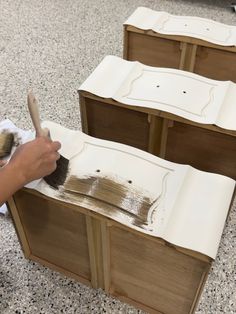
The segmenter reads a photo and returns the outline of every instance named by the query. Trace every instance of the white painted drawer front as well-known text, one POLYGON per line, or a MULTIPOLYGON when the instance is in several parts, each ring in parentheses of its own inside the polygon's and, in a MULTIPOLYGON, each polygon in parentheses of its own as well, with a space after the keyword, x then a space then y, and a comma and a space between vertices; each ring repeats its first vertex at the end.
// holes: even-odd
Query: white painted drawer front
POLYGON ((106 56, 103 60, 85 82, 81 85, 79 90, 89 92, 103 98, 111 98, 124 104, 132 106, 143 107, 159 110, 171 113, 195 122, 205 124, 214 124, 226 129, 232 130, 236 130, 236 108, 235 104, 236 94, 236 84, 230 81, 219 81, 206 78, 202 76, 185 71, 167 68, 158 68, 144 65, 138 62, 128 61, 122 59, 114 56, 106 56))
POLYGON ((236 27, 224 24, 211 20, 198 17, 184 16, 178 16, 172 15, 166 12, 159 12, 143 7, 139 7, 128 19, 123 25, 131 25, 144 30, 152 30, 158 33, 169 35, 179 35, 192 37, 200 39, 216 44, 224 46, 236 46, 236 27))

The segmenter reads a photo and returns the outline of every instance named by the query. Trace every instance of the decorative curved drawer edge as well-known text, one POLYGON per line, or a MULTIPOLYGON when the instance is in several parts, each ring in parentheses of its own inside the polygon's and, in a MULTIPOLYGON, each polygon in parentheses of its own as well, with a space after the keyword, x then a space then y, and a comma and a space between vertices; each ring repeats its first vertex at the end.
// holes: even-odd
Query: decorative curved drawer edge
POLYGON ((50 197, 80 206, 110 218, 122 224, 140 232, 164 239, 173 245, 201 253, 214 259, 216 255, 222 233, 235 186, 235 181, 227 177, 208 173, 197 170, 187 165, 181 165, 166 161, 138 149, 117 143, 93 138, 79 131, 72 131, 48 121, 43 123, 43 127, 49 127, 52 138, 59 139, 58 133, 64 150, 75 144, 75 138, 84 143, 78 153, 70 159, 70 170, 66 182, 73 176, 84 178, 94 175, 94 169, 100 169, 99 175, 108 178, 115 183, 121 184, 128 189, 127 179, 131 179, 135 190, 155 200, 154 207, 150 206, 146 223, 140 224, 138 220, 132 215, 127 214, 127 210, 120 210, 117 206, 101 199, 93 199, 90 192, 95 188, 91 184, 89 193, 66 193, 65 188, 66 183, 57 190, 52 188, 43 180, 30 187, 50 197), (73 133, 70 142, 68 135, 73 133))
POLYGON ((175 69, 151 67, 136 61, 127 61, 115 56, 106 56, 97 67, 80 87, 78 91, 85 91, 103 98, 110 98, 124 104, 132 106, 149 108, 168 112, 197 123, 206 124, 214 124, 224 129, 236 131, 236 108, 234 104, 236 96, 236 84, 230 81, 219 81, 206 78, 197 74, 175 69))
POLYGON ((144 30, 151 30, 157 33, 168 35, 173 35, 186 36, 195 38, 210 42, 211 43, 223 46, 236 46, 236 27, 217 22, 212 20, 198 17, 184 16, 180 16, 172 15, 166 12, 156 11, 143 7, 138 7, 134 12, 127 20, 123 25, 129 25, 144 30))

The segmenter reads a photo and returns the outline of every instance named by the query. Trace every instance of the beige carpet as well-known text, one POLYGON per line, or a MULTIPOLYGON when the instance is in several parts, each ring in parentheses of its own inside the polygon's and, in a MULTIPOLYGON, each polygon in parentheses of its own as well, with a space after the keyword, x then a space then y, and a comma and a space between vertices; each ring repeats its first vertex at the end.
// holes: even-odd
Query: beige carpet
MULTIPOLYGON (((158 10, 164 10, 174 14, 193 15, 210 18, 229 24, 236 24, 236 15, 229 7, 230 1, 209 1, 127 0, 90 0, 86 1, 78 0, 0 0, 0 107, 1 119, 7 117, 22 128, 32 128, 26 107, 26 92, 28 88, 32 87, 39 100, 43 119, 50 119, 69 127, 80 128, 79 102, 76 90, 105 55, 112 54, 122 56, 122 24, 137 6, 145 6, 158 10)), ((25 313, 29 314, 88 313, 125 313, 134 314, 142 312, 105 295, 102 291, 90 289, 32 262, 25 260, 22 253, 10 219, 0 217, 0 314, 25 313)), ((234 206, 227 222, 216 261, 214 262, 204 291, 197 312, 202 314, 227 313, 236 313, 236 206, 234 206)))

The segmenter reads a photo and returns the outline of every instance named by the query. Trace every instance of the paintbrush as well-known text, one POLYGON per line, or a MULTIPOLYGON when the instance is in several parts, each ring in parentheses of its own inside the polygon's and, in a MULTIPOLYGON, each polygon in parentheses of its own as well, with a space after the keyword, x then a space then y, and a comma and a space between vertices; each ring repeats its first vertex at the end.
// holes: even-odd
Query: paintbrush
MULTIPOLYGON (((68 172, 69 164, 69 160, 64 157, 61 154, 60 157, 57 161, 57 166, 56 170, 49 175, 44 177, 44 180, 51 186, 57 189, 61 185, 63 185, 66 179, 68 172)), ((38 104, 36 99, 31 90, 28 94, 27 100, 28 108, 30 113, 31 119, 35 129, 36 133, 36 137, 39 136, 45 136, 50 138, 50 132, 47 128, 42 128, 41 125, 39 113, 38 104)))
POLYGON ((11 133, 1 133, 0 136, 0 157, 1 159, 7 157, 9 155, 10 155, 14 142, 14 135, 11 133))

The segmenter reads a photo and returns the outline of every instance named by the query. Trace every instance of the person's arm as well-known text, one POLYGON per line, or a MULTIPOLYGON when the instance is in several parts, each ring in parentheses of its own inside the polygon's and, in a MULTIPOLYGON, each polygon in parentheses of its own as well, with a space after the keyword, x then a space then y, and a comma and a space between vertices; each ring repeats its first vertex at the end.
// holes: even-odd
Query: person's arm
POLYGON ((43 177, 53 172, 56 168, 56 162, 60 156, 58 152, 61 146, 59 142, 54 142, 46 137, 39 137, 34 140, 24 144, 18 147, 13 155, 7 165, 6 165, 0 169, 0 206, 13 194, 19 189, 28 183, 32 181, 43 177))

